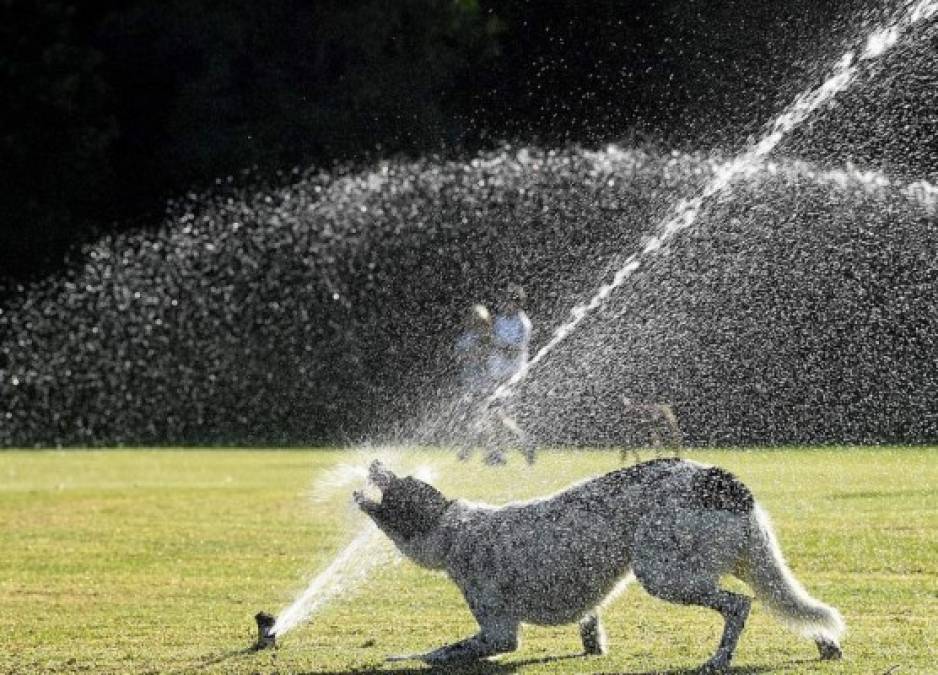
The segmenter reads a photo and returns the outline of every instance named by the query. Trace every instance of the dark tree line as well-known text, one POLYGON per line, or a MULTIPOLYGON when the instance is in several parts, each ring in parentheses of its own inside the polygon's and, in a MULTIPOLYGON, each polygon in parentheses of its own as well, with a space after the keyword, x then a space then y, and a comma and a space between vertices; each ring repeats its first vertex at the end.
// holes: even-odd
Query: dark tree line
POLYGON ((155 222, 165 198, 208 185, 216 178, 257 166, 260 171, 396 154, 457 153, 475 150, 505 139, 549 144, 614 140, 635 132, 684 144, 738 142, 800 87, 823 50, 854 29, 863 1, 754 3, 738 0, 596 0, 566 3, 525 0, 272 0, 268 2, 193 0, 143 0, 72 3, 61 0, 1 0, 0 9, 0 88, 3 92, 0 177, 0 278, 23 277, 57 265, 68 246, 104 231, 155 222))

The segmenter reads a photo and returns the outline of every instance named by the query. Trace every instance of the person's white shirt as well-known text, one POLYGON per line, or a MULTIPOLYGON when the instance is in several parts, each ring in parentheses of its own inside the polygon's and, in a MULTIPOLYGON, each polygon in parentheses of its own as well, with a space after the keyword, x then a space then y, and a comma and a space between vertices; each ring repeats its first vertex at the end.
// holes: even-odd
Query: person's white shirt
POLYGON ((496 382, 502 382, 510 377, 523 368, 527 364, 529 356, 529 345, 532 328, 532 324, 526 313, 519 309, 509 313, 496 315, 493 322, 493 341, 492 348, 488 361, 489 377, 496 382))

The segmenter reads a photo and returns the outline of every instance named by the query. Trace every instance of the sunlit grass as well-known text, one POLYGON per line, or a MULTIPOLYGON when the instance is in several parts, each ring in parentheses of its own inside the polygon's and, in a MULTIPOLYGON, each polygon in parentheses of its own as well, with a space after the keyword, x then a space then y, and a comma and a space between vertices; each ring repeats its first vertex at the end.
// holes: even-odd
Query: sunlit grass
MULTIPOLYGON (((246 653, 254 637, 253 614, 259 610, 280 611, 353 535, 363 520, 348 504, 355 473, 335 470, 341 463, 365 464, 370 455, 337 451, 156 451, 5 452, 0 460, 0 672, 170 672, 333 672, 402 666, 383 662, 386 655, 415 652, 467 635, 475 626, 453 584, 406 562, 377 569, 363 585, 287 636, 275 652, 246 653)), ((690 452, 690 457, 726 466, 745 480, 772 515, 793 570, 812 593, 841 610, 849 624, 843 663, 819 663, 813 645, 785 631, 756 603, 735 661, 740 672, 938 673, 938 451, 930 449, 821 449, 690 452)), ((706 658, 719 638, 719 618, 705 610, 672 606, 650 598, 634 585, 605 612, 612 653, 604 657, 552 659, 574 655, 579 649, 576 627, 524 628, 522 649, 486 669, 495 672, 651 672, 692 667, 706 658)), ((516 455, 504 469, 460 463, 444 452, 421 451, 388 458, 406 468, 428 463, 437 472, 437 483, 449 494, 497 502, 539 494, 621 465, 616 452, 547 452, 531 470, 516 455)))

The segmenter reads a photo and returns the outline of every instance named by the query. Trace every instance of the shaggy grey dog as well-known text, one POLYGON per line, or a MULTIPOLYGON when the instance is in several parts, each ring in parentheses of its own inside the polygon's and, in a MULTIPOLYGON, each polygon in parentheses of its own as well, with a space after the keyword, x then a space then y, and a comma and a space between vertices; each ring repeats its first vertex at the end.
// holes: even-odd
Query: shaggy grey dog
POLYGON ((634 576, 652 596, 677 603, 703 606, 719 612, 726 622, 718 649, 702 668, 707 671, 721 671, 729 665, 750 609, 751 598, 720 588, 719 577, 729 573, 745 581, 774 614, 790 627, 815 641, 822 659, 841 658, 838 639, 845 627, 837 610, 811 598, 788 570, 765 512, 758 506, 748 488, 725 470, 678 459, 659 459, 619 470, 573 486, 551 497, 496 507, 451 500, 430 485, 412 477, 399 478, 376 461, 370 467, 370 479, 383 494, 380 503, 355 492, 356 502, 407 557, 426 568, 445 571, 461 590, 481 630, 470 638, 412 657, 435 665, 474 660, 517 649, 520 623, 554 625, 578 622, 585 652, 592 654, 604 653, 605 639, 597 610, 621 582, 634 576))

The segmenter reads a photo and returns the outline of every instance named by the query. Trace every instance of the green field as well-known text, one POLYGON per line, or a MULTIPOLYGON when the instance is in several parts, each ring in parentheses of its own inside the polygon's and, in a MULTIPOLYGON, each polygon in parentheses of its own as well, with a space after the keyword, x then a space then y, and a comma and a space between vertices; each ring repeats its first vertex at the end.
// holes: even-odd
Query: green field
MULTIPOLYGON (((420 670, 419 664, 384 664, 384 656, 422 650, 468 635, 475 626, 455 588, 445 578, 406 564, 382 564, 359 585, 284 638, 276 651, 246 652, 254 637, 253 614, 259 610, 279 611, 351 539, 364 522, 350 505, 349 492, 361 482, 342 480, 341 464, 364 465, 370 455, 328 450, 264 451, 151 451, 3 452, 0 461, 0 672, 358 672, 381 668, 402 673, 420 670)), ((938 673, 938 451, 931 449, 824 449, 690 452, 690 457, 727 467, 745 480, 773 516, 782 546, 795 573, 813 594, 840 609, 848 624, 843 663, 818 662, 813 644, 788 633, 756 603, 738 649, 735 673, 938 673)), ((524 627, 521 650, 475 670, 482 672, 679 672, 705 660, 719 639, 720 621, 712 612, 654 601, 634 584, 604 613, 611 648, 609 656, 580 658, 576 627, 524 627)), ((574 480, 619 466, 617 452, 547 452, 532 470, 515 458, 503 469, 461 464, 446 454, 422 451, 390 459, 390 465, 432 464, 438 474, 437 484, 451 494, 497 502, 544 493, 574 480)))

